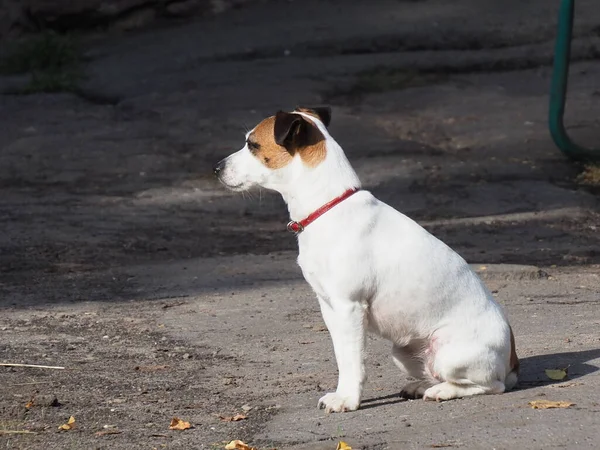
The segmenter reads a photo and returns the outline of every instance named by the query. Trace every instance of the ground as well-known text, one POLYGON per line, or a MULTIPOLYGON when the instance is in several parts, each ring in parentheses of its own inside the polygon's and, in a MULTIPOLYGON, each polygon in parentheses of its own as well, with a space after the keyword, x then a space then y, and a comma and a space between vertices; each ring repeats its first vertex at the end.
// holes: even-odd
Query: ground
MULTIPOLYGON (((546 120, 556 5, 537 0, 507 7, 493 1, 438 1, 308 2, 262 2, 210 19, 132 34, 83 37, 85 77, 74 93, 0 96, 0 301, 0 362, 61 366, 67 369, 0 367, 0 442, 4 448, 80 449, 223 448, 223 443, 238 438, 261 449, 333 449, 341 439, 356 449, 481 448, 595 448, 600 437, 600 333, 600 204, 597 187, 581 184, 582 166, 566 159, 550 140, 546 120), (284 230, 288 213, 279 196, 264 191, 245 197, 225 191, 211 176, 212 163, 243 146, 243 131, 277 110, 321 103, 333 105, 331 132, 345 150, 369 191, 413 218, 462 254, 483 278, 510 317, 523 370, 518 389, 502 395, 463 399, 444 403, 399 400, 398 394, 407 379, 392 365, 387 342, 370 338, 367 363, 369 380, 360 411, 328 415, 316 408, 318 398, 335 387, 336 369, 331 343, 314 298, 296 266, 296 239, 284 230), (528 402, 540 399, 573 402, 568 409, 533 410, 528 402), (168 430, 173 416, 191 422, 195 428, 183 431, 168 430), (567 379, 551 381, 544 370, 569 367, 567 379), (57 431, 73 415, 75 429, 57 431), (248 416, 238 422, 222 420, 238 413, 248 416), (35 434, 6 434, 10 430, 35 434)), ((592 0, 578 2, 567 117, 570 134, 582 145, 598 147, 600 127, 599 11, 592 0)), ((0 86, 13 93, 21 77, 0 77, 0 86)))

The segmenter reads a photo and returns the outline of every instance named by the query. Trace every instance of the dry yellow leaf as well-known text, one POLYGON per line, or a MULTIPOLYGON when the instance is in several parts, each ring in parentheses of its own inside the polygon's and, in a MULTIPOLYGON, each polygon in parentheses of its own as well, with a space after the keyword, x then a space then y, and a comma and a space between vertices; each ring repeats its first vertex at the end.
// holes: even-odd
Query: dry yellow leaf
POLYGON ((247 416, 242 414, 237 414, 233 416, 219 416, 220 420, 223 421, 228 422, 235 421, 239 421, 247 419, 247 416))
POLYGON ((257 448, 249 446, 242 441, 240 440, 233 440, 225 446, 225 450, 258 450, 257 448))
POLYGON ((566 368, 564 369, 545 369, 545 372, 548 378, 559 381, 564 380, 567 376, 568 373, 566 368))
POLYGON ((576 404, 565 401, 559 401, 539 400, 535 400, 528 403, 534 409, 541 409, 562 408, 568 408, 576 404))
POLYGON ((337 445, 336 450, 352 450, 352 448, 346 443, 342 441, 339 441, 337 445))
POLYGON ((171 421, 169 428, 169 429, 176 430, 184 430, 192 428, 192 426, 190 423, 176 417, 174 417, 171 421))
POLYGON ((70 416, 70 417, 67 423, 62 425, 58 427, 59 430, 63 430, 67 431, 73 429, 75 426, 75 420, 74 416, 70 416))

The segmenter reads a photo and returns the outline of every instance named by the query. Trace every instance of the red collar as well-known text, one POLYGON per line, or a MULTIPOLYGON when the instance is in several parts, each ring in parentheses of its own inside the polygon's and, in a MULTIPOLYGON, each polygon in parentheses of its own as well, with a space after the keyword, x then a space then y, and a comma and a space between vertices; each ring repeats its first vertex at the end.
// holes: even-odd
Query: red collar
POLYGON ((315 220, 338 204, 345 200, 360 190, 357 188, 351 188, 338 197, 335 198, 321 207, 299 222, 295 221, 290 221, 287 225, 287 230, 294 233, 298 234, 302 232, 306 226, 307 226, 315 220))

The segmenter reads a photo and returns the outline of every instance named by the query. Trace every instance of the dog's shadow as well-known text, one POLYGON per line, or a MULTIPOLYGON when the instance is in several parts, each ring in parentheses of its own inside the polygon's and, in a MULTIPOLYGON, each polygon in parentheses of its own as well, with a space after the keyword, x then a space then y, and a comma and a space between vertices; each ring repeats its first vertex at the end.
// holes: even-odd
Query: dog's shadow
MULTIPOLYGON (((519 381, 517 385, 514 389, 516 391, 529 389, 542 386, 570 381, 595 372, 600 371, 600 361, 595 365, 589 364, 589 362, 600 358, 600 349, 594 349, 575 352, 569 352, 532 356, 521 359, 519 381), (553 380, 549 379, 545 372, 545 369, 559 369, 563 369, 567 368, 568 376, 562 381, 553 380)), ((366 409, 408 401, 396 394, 362 400, 361 409, 366 409)))
POLYGON ((545 372, 546 369, 567 369, 568 374, 564 381, 573 380, 600 370, 600 361, 595 365, 589 364, 589 362, 600 358, 600 349, 593 349, 576 352, 571 352, 532 356, 521 359, 521 367, 518 384, 514 390, 524 390, 540 386, 559 383, 560 381, 549 379, 545 372))

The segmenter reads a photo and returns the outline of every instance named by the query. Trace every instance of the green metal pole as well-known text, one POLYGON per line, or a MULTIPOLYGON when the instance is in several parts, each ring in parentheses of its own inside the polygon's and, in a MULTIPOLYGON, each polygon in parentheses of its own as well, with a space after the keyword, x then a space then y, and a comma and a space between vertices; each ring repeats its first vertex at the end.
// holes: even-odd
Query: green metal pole
POLYGON ((568 157, 576 160, 593 161, 600 161, 600 150, 594 150, 583 148, 572 141, 565 130, 563 119, 568 85, 568 76, 570 60, 570 51, 572 35, 574 6, 574 0, 562 0, 559 12, 558 24, 550 98, 549 119, 549 126, 551 135, 558 148, 568 157))

